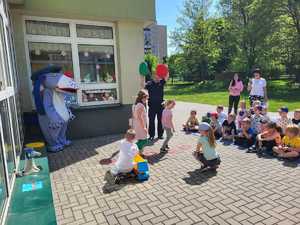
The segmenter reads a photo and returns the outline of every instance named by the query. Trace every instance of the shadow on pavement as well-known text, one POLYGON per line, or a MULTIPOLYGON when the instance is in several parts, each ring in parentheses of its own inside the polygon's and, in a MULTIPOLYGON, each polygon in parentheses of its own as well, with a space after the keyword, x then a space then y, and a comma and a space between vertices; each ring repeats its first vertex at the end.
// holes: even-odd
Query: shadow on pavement
POLYGON ((157 138, 155 138, 155 139, 151 141, 149 139, 146 145, 144 146, 147 147, 148 145, 148 147, 156 145, 154 144, 160 140, 157 138))
POLYGON ((182 179, 188 184, 191 185, 200 185, 206 182, 211 178, 217 175, 217 171, 210 170, 203 172, 202 173, 200 169, 196 169, 196 170, 188 172, 189 176, 182 179))
POLYGON ((283 160, 282 166, 283 165, 287 167, 296 168, 300 165, 300 160, 299 158, 297 159, 289 159, 291 160, 287 159, 283 160))
POLYGON ((109 165, 113 163, 114 162, 114 158, 117 154, 118 156, 119 151, 119 150, 115 152, 108 158, 101 159, 99 162, 101 165, 109 165))
POLYGON ((121 181, 119 184, 115 184, 115 179, 111 174, 109 171, 107 171, 104 177, 104 181, 106 182, 102 188, 104 194, 107 194, 118 191, 125 187, 129 185, 132 185, 140 183, 141 182, 137 181, 134 177, 129 177, 125 179, 121 180, 121 181))
POLYGON ((53 154, 48 154, 50 172, 53 172, 60 169, 84 160, 94 157, 94 156, 99 154, 98 152, 101 148, 111 144, 118 141, 122 139, 122 135, 109 135, 111 136, 106 136, 95 138, 79 140, 75 140, 71 146, 60 152, 53 154))
POLYGON ((145 159, 149 161, 147 162, 152 165, 153 165, 160 162, 161 161, 166 159, 163 159, 168 152, 167 151, 165 152, 155 153, 151 155, 145 155, 145 159))

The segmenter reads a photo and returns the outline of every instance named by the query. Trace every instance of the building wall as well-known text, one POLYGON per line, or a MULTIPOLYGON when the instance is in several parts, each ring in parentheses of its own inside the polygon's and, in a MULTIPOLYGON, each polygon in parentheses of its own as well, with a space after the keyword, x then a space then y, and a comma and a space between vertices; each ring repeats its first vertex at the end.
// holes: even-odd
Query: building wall
POLYGON ((46 14, 50 14, 55 15, 59 17, 80 18, 89 18, 91 19, 96 18, 104 20, 115 21, 119 20, 150 21, 155 21, 155 0, 90 0, 86 1, 80 0, 47 0, 49 1, 41 0, 23 0, 24 4, 14 4, 13 7, 15 9, 19 9, 29 11, 36 14, 38 13, 41 16, 46 14))
MULTIPOLYGON (((167 48, 168 48, 167 43, 167 26, 154 24, 146 28, 150 30, 148 33, 151 45, 151 52, 161 60, 159 61, 162 61, 164 57, 168 55, 167 48)), ((147 50, 146 45, 145 47, 146 49, 144 50, 147 50)))
POLYGON ((120 81, 121 85, 120 90, 123 104, 128 104, 132 103, 137 93, 140 88, 140 77, 138 69, 139 65, 143 60, 144 56, 144 51, 143 47, 144 45, 143 28, 143 24, 139 23, 123 22, 119 22, 117 27, 118 41, 117 39, 119 54, 119 67, 121 72, 120 81))
POLYGON ((120 1, 114 0, 108 1, 94 0, 90 0, 88 4, 82 4, 80 0, 64 1, 52 0, 50 5, 50 1, 25 0, 23 5, 10 5, 14 32, 18 69, 20 78, 20 91, 22 95, 22 111, 27 112, 32 111, 33 107, 31 96, 31 89, 25 54, 23 23, 23 16, 37 16, 74 19, 79 20, 106 21, 114 21, 116 25, 116 35, 118 55, 119 87, 121 104, 131 104, 140 86, 140 79, 138 73, 138 69, 139 63, 143 60, 144 54, 143 50, 144 44, 143 29, 145 25, 155 19, 154 0, 124 0, 120 1))

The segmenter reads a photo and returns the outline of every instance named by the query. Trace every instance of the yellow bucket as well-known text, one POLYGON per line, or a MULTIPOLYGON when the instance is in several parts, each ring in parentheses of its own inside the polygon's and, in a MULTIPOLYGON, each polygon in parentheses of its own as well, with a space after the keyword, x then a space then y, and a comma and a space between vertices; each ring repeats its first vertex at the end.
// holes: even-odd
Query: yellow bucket
POLYGON ((39 150, 45 147, 45 143, 43 142, 31 142, 33 143, 29 143, 25 145, 25 147, 30 148, 32 148, 36 150, 39 150))

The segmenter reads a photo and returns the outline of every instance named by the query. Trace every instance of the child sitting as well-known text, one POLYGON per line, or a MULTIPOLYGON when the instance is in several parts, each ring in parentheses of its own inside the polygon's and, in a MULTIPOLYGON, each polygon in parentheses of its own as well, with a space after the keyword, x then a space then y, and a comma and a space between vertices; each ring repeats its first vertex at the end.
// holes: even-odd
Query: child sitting
POLYGON ((281 145, 277 146, 279 147, 274 147, 273 150, 277 155, 278 153, 278 157, 287 158, 298 158, 300 155, 300 140, 299 133, 300 135, 299 128, 299 127, 295 125, 288 125, 286 128, 286 135, 283 137, 281 145))
POLYGON ((210 114, 210 125, 214 132, 214 135, 216 139, 218 139, 222 137, 222 128, 220 123, 218 119, 218 114, 217 112, 213 112, 211 113, 210 114))
POLYGON ((235 114, 232 113, 228 115, 228 119, 224 121, 224 123, 222 125, 222 140, 225 141, 233 141, 235 134, 236 136, 237 129, 236 131, 235 118, 235 114))
POLYGON ((131 172, 133 170, 134 164, 133 160, 134 158, 139 152, 137 145, 134 142, 136 134, 134 130, 130 129, 126 132, 125 136, 125 140, 124 138, 120 143, 120 149, 118 158, 114 167, 110 171, 113 176, 117 176, 118 174, 131 172))
POLYGON ((251 120, 251 127, 256 135, 260 133, 261 133, 261 123, 264 119, 264 117, 265 116, 261 115, 262 110, 262 106, 258 105, 254 107, 254 115, 252 115, 251 120))
POLYGON ((292 119, 292 123, 300 127, 300 109, 296 109, 294 112, 294 118, 292 119))
POLYGON ((292 124, 292 120, 288 118, 288 113, 289 111, 287 107, 282 107, 278 110, 280 117, 277 121, 278 122, 276 122, 278 126, 282 128, 283 134, 285 134, 285 130, 288 125, 292 124))
POLYGON ((281 141, 281 128, 276 125, 276 123, 272 122, 268 122, 266 126, 266 130, 258 135, 257 137, 256 148, 257 152, 259 155, 265 152, 272 153, 273 149, 273 147, 280 145, 281 141))
POLYGON ((216 107, 218 108, 216 109, 217 111, 219 124, 222 125, 223 123, 227 118, 226 112, 225 114, 224 111, 224 106, 220 105, 216 107))
POLYGON ((265 120, 265 121, 270 122, 271 120, 269 116, 268 115, 268 110, 267 105, 262 105, 262 110, 261 114, 262 114, 265 120))
POLYGON ((183 124, 183 130, 187 132, 198 132, 199 120, 198 122, 197 116, 197 112, 196 110, 192 110, 190 113, 190 116, 185 124, 183 124))
POLYGON ((166 133, 166 138, 162 145, 161 152, 164 152, 168 150, 169 148, 168 144, 173 135, 173 134, 175 131, 175 127, 173 121, 173 114, 172 110, 175 106, 175 104, 176 104, 174 100, 168 100, 165 104, 165 109, 163 110, 162 117, 162 124, 166 133))
POLYGON ((202 122, 205 122, 210 124, 211 120, 210 117, 212 116, 210 114, 212 113, 208 112, 205 116, 202 116, 202 122))
POLYGON ((195 158, 201 162, 202 164, 200 171, 202 172, 208 169, 216 170, 220 164, 221 162, 219 155, 216 150, 216 142, 213 130, 211 126, 207 123, 204 122, 199 125, 199 129, 200 135, 197 146, 196 151, 193 153, 195 158))
POLYGON ((255 101, 254 101, 250 109, 250 114, 253 115, 255 114, 255 107, 257 106, 261 106, 262 105, 261 101, 257 100, 255 101))
POLYGON ((270 121, 265 119, 264 117, 261 121, 261 124, 260 133, 262 133, 268 130, 268 124, 270 121))
POLYGON ((238 124, 238 128, 241 128, 241 124, 242 120, 248 116, 248 114, 246 106, 246 100, 245 102, 244 100, 240 102, 240 108, 238 112, 237 119, 238 124))
POLYGON ((238 132, 238 133, 235 137, 235 141, 234 143, 239 146, 244 148, 248 148, 254 144, 255 137, 254 132, 251 127, 251 120, 247 117, 245 118, 244 118, 241 124, 241 128, 238 132))

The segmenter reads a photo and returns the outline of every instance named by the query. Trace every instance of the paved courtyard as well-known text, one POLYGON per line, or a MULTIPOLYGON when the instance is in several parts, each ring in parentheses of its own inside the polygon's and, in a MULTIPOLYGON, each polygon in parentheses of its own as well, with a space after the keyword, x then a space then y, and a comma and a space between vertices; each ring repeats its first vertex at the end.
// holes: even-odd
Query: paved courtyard
POLYGON ((63 152, 49 155, 52 185, 57 219, 59 225, 68 224, 83 224, 87 225, 98 224, 202 224, 278 224, 286 225, 300 224, 300 167, 293 163, 287 163, 275 159, 259 158, 254 154, 249 154, 232 146, 217 146, 223 161, 217 173, 199 173, 200 164, 193 158, 191 153, 195 149, 196 137, 192 135, 187 135, 180 131, 181 125, 189 114, 190 109, 197 109, 199 116, 215 108, 204 105, 185 103, 178 103, 174 112, 176 120, 177 132, 170 144, 171 149, 167 155, 159 155, 160 141, 151 146, 146 147, 145 152, 150 163, 150 180, 144 183, 130 182, 123 183, 119 186, 108 185, 104 178, 106 172, 110 167, 107 159, 118 150, 118 142, 121 138, 121 135, 102 137, 86 140, 74 141, 74 145, 63 152))

